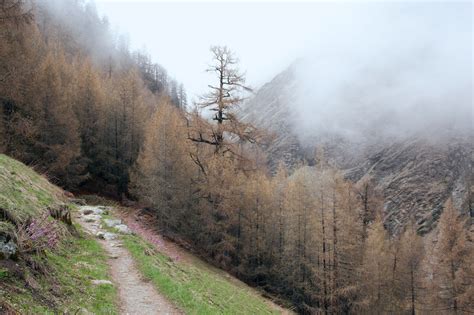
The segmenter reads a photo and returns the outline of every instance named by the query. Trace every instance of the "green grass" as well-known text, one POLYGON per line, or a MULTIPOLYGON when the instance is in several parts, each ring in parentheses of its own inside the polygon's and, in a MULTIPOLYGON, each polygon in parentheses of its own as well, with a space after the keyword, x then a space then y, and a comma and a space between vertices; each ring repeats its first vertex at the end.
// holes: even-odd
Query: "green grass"
POLYGON ((277 313, 259 296, 251 288, 244 286, 240 286, 228 279, 223 275, 197 265, 177 262, 153 250, 153 246, 136 236, 123 236, 124 245, 131 253, 144 277, 152 281, 161 293, 189 314, 270 314, 277 313))
MULTIPOLYGON (((6 309, 13 309, 23 314, 58 314, 65 313, 74 314, 82 309, 97 314, 117 314, 117 291, 112 285, 92 285, 91 281, 95 279, 109 280, 107 258, 99 244, 93 238, 83 237, 76 237, 69 235, 62 240, 60 249, 45 254, 22 257, 16 262, 0 260, 0 313, 6 309)), ((276 312, 254 290, 227 277, 225 273, 214 269, 201 262, 185 263, 175 262, 168 257, 152 250, 153 246, 136 236, 123 236, 124 246, 130 251, 143 275, 155 285, 159 291, 188 314, 270 314, 276 312)), ((61 189, 51 184, 45 178, 19 162, 0 154, 0 232, 9 235, 14 234, 15 225, 24 222, 30 217, 38 216, 47 211, 47 207, 52 207, 65 201, 61 189)), ((100 198, 90 197, 90 202, 104 202, 100 198)), ((103 218, 112 218, 109 214, 103 218)))
MULTIPOLYGON (((77 238, 71 237, 64 241, 60 250, 46 253, 42 261, 47 261, 48 275, 35 276, 35 280, 38 284, 35 289, 26 289, 21 280, 13 277, 0 278, 6 285, 5 292, 0 286, 0 294, 7 303, 22 314, 39 314, 75 313, 82 308, 96 314, 118 314, 116 303, 117 299, 116 287, 109 285, 94 285, 90 282, 94 279, 110 280, 108 273, 107 257, 100 246, 93 238, 77 238)), ((9 275, 5 269, 3 273, 9 275)))
POLYGON ((46 208, 62 202, 63 196, 62 190, 48 182, 46 178, 40 175, 33 170, 22 163, 6 156, 0 153, 0 208, 7 213, 9 218, 16 222, 21 223, 29 217, 41 214, 46 208))
POLYGON ((8 278, 9 274, 8 270, 4 268, 0 268, 0 281, 4 281, 3 280, 8 278))
MULTIPOLYGON (((59 248, 53 251, 37 254, 21 254, 16 261, 0 259, 0 314, 7 310, 14 310, 22 314, 56 314, 67 313, 74 314, 81 309, 85 309, 96 314, 117 314, 116 298, 116 289, 110 285, 93 285, 90 280, 97 279, 109 279, 107 273, 108 267, 107 258, 99 244, 94 239, 84 236, 78 237, 70 234, 64 223, 58 221, 59 226, 64 227, 59 248)), ((6 235, 16 239, 17 229, 30 218, 39 217, 48 211, 48 207, 54 207, 66 201, 62 190, 51 183, 44 177, 22 163, 0 154, 0 235, 6 235)), ((75 208, 70 205, 70 209, 75 208)), ((80 231, 80 227, 75 228, 80 231)))
POLYGON ((73 304, 73 309, 84 308, 97 314, 116 314, 116 288, 111 285, 92 285, 91 280, 95 279, 102 280, 110 280, 108 273, 107 257, 102 248, 95 240, 88 238, 82 238, 78 239, 74 239, 71 243, 74 249, 72 252, 70 246, 63 251, 62 255, 57 255, 51 256, 50 262, 57 267, 57 269, 66 272, 60 273, 64 276, 59 278, 62 289, 68 291, 72 298, 67 302, 73 304), (82 289, 78 290, 78 285, 82 289))

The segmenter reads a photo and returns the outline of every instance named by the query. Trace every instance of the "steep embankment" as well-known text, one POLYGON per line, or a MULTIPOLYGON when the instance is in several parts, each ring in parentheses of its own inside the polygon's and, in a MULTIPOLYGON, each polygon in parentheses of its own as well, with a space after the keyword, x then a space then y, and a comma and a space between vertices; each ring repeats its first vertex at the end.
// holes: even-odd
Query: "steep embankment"
POLYGON ((113 314, 118 312, 115 305, 115 287, 108 285, 97 286, 92 283, 92 279, 108 279, 107 257, 97 242, 93 239, 83 236, 81 232, 71 224, 69 211, 73 206, 68 204, 63 191, 23 164, 4 155, 0 156, 0 313, 13 314, 78 313, 88 312, 113 314))

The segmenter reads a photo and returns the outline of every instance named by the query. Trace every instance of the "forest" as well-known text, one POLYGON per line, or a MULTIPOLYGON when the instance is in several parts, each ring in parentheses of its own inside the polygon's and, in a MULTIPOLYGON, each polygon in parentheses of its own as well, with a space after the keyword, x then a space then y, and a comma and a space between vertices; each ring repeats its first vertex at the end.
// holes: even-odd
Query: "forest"
POLYGON ((472 218, 462 213, 448 199, 433 233, 421 235, 414 221, 398 231, 390 231, 384 224, 383 192, 377 190, 370 178, 354 184, 326 157, 324 148, 318 148, 314 153, 311 165, 305 162, 290 169, 281 162, 276 169, 270 168, 264 148, 273 138, 272 133, 241 119, 239 107, 253 91, 246 84, 244 70, 239 68, 237 53, 224 46, 212 46, 209 53, 209 71, 214 77, 208 92, 195 104, 188 104, 185 88, 173 78, 145 52, 132 51, 124 38, 113 33, 107 20, 99 15, 90 4, 73 0, 54 1, 0 0, 0 151, 33 167, 61 187, 76 194, 93 193, 142 207, 154 216, 157 230, 170 238, 188 244, 205 259, 248 283, 292 304, 300 314, 469 314, 474 310, 474 252, 472 218))

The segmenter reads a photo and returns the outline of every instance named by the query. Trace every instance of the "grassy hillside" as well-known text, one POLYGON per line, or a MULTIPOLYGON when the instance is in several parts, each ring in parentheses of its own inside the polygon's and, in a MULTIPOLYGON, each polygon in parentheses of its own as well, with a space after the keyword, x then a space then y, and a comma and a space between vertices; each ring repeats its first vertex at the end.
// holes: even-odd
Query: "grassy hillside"
POLYGON ((23 164, 0 153, 0 207, 3 216, 16 223, 22 223, 30 217, 41 215, 47 207, 54 207, 62 203, 64 199, 62 190, 48 182, 48 180, 23 164))
POLYGON ((154 246, 135 236, 125 236, 124 245, 132 254, 145 278, 149 279, 163 294, 178 305, 189 314, 279 314, 278 310, 274 308, 254 290, 241 282, 233 281, 229 275, 219 270, 210 267, 204 263, 196 263, 198 259, 194 260, 190 263, 182 263, 154 250, 154 246))
POLYGON ((108 279, 106 257, 98 243, 84 235, 77 226, 70 226, 49 216, 51 209, 69 209, 74 206, 67 204, 62 190, 48 182, 45 178, 23 164, 4 155, 0 155, 0 239, 3 243, 12 242, 17 246, 17 252, 7 259, 0 256, 0 313, 43 314, 93 312, 99 314, 117 314, 115 288, 110 285, 93 286, 91 279, 108 279), (49 228, 54 226, 54 234, 58 240, 46 239, 44 245, 37 240, 42 238, 32 235, 32 222, 38 222, 49 228))
MULTIPOLYGON (((262 296, 261 292, 240 281, 228 273, 207 263, 190 252, 169 241, 165 241, 152 227, 148 219, 140 218, 134 215, 136 210, 119 206, 115 203, 105 199, 94 196, 87 196, 88 204, 106 205, 110 206, 116 210, 107 215, 103 215, 103 219, 113 219, 118 217, 122 218, 135 235, 122 235, 123 246, 129 250, 144 278, 150 281, 163 295, 188 314, 276 314, 280 313, 293 314, 290 310, 281 308, 262 296)), ((109 232, 114 232, 114 228, 108 228, 109 232)))

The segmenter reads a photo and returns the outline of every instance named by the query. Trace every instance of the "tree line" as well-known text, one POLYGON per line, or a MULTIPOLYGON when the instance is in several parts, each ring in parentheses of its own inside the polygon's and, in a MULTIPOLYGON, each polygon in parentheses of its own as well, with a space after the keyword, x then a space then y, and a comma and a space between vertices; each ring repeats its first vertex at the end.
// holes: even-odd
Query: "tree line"
POLYGON ((282 164, 274 175, 269 172, 265 155, 258 144, 266 139, 265 132, 239 120, 237 107, 243 100, 243 92, 250 90, 245 84, 245 78, 238 70, 236 57, 225 47, 212 47, 213 63, 209 69, 215 74, 216 82, 192 112, 184 112, 171 105, 167 99, 161 101, 145 132, 145 142, 132 173, 132 192, 144 204, 151 208, 162 231, 171 236, 187 240, 209 260, 246 281, 291 301, 300 313, 313 314, 382 313, 405 314, 468 314, 474 307, 474 253, 471 222, 448 200, 439 221, 437 232, 424 237, 419 235, 414 222, 395 235, 390 235, 383 224, 383 199, 368 177, 355 184, 345 180, 343 175, 325 159, 323 149, 318 150, 315 155, 316 166, 301 165, 290 173, 282 164), (211 119, 203 119, 199 112, 207 109, 211 119))
POLYGON ((162 67, 152 62, 145 53, 131 52, 124 41, 109 42, 104 39, 112 36, 107 21, 99 18, 92 5, 77 1, 36 1, 2 0, 0 14, 0 101, 2 105, 0 116, 0 150, 35 167, 39 171, 45 173, 55 182, 68 189, 98 191, 119 197, 128 191, 129 169, 134 165, 143 142, 145 124, 152 112, 156 110, 157 99, 168 96, 175 107, 185 107, 186 95, 183 87, 169 77, 162 67))
POLYGON ((446 203, 435 232, 421 237, 413 223, 395 235, 389 234, 383 224, 383 198, 368 178, 352 184, 327 160, 321 147, 315 154, 316 166, 300 165, 291 171, 280 165, 274 174, 267 169, 267 158, 260 144, 271 139, 271 135, 239 119, 239 106, 251 90, 245 83, 245 76, 239 71, 237 58, 227 47, 211 47, 212 63, 208 70, 215 75, 215 83, 209 84, 209 92, 193 107, 187 106, 184 87, 168 77, 166 71, 143 53, 131 53, 124 40, 111 41, 107 21, 99 18, 93 7, 79 1, 49 2, 40 1, 0 0, 0 150, 35 167, 65 188, 133 198, 153 212, 158 228, 167 235, 185 240, 202 253, 205 258, 243 280, 291 302, 301 314, 381 313, 412 314, 460 314, 472 312, 474 306, 472 225, 450 201, 446 203), (61 19, 65 9, 74 23, 61 19), (85 31, 94 35, 85 39, 85 31))

